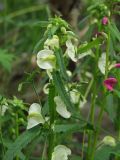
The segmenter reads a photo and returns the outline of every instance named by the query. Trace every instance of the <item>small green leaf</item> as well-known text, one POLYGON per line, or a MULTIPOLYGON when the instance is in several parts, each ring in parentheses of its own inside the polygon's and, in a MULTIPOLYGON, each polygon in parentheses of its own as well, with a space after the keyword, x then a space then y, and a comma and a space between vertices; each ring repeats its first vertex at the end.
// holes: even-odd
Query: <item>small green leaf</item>
POLYGON ((84 130, 85 125, 86 127, 86 123, 83 123, 79 124, 56 124, 54 127, 54 132, 57 133, 62 133, 60 132, 64 133, 69 132, 75 133, 73 132, 83 132, 84 130))
POLYGON ((82 47, 80 46, 78 49, 78 54, 80 54, 87 51, 92 48, 95 48, 99 43, 100 45, 100 40, 101 39, 97 38, 96 39, 90 42, 86 45, 82 47))
POLYGON ((118 142, 115 147, 113 147, 105 145, 102 146, 96 150, 95 156, 94 160, 109 160, 111 154, 118 155, 120 155, 120 142, 118 142))
POLYGON ((55 51, 55 55, 57 60, 58 66, 59 64, 60 71, 62 75, 64 78, 64 79, 68 80, 69 78, 66 72, 66 69, 63 57, 62 50, 60 49, 56 49, 55 51))
POLYGON ((104 146, 97 150, 95 154, 94 160, 109 160, 112 149, 112 147, 104 145, 104 146))
POLYGON ((120 43, 120 32, 117 27, 115 23, 111 23, 113 24, 109 24, 109 28, 112 35, 113 34, 116 38, 116 40, 117 38, 120 43))
POLYGON ((2 159, 5 160, 13 160, 15 156, 19 154, 21 150, 27 146, 31 141, 39 135, 40 135, 41 131, 40 127, 38 126, 35 127, 31 129, 26 131, 17 138, 14 143, 10 145, 6 153, 5 154, 4 158, 2 159))

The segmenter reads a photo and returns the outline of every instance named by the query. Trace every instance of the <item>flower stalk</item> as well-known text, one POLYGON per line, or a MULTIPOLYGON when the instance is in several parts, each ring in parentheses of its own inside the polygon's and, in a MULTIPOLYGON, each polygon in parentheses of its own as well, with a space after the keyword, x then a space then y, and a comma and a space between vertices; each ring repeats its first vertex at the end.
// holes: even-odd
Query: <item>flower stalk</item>
POLYGON ((48 160, 51 160, 52 156, 52 154, 54 146, 55 135, 53 130, 52 127, 54 123, 55 119, 55 104, 54 100, 55 94, 55 88, 53 84, 51 84, 49 90, 49 108, 50 120, 49 133, 48 142, 49 140, 48 154, 48 160))
MULTIPOLYGON (((94 126, 94 122, 95 108, 96 99, 97 91, 97 68, 98 67, 95 67, 93 79, 93 92, 91 98, 91 104, 89 118, 92 125, 94 126)), ((92 146, 91 148, 92 144, 92 139, 93 133, 92 132, 94 131, 89 131, 88 136, 88 148, 87 159, 89 160, 91 153, 92 149, 91 151, 92 146)), ((100 49, 100 45, 98 44, 96 48, 96 53, 95 62, 96 66, 97 66, 98 62, 100 49)), ((99 31, 101 29, 99 24, 98 28, 99 26, 99 31)))
MULTIPOLYGON (((91 156, 91 160, 94 160, 94 156, 96 148, 98 138, 100 133, 100 127, 101 129, 100 125, 101 127, 101 122, 103 115, 106 103, 106 98, 105 100, 106 96, 104 99, 104 105, 102 106, 98 116, 97 126, 96 131, 94 135, 93 149, 92 150, 91 156)), ((105 80, 107 78, 108 74, 108 69, 109 55, 110 40, 110 32, 108 29, 108 36, 107 43, 106 54, 106 58, 105 73, 105 80)), ((104 94, 105 95, 107 91, 105 87, 104 94)))

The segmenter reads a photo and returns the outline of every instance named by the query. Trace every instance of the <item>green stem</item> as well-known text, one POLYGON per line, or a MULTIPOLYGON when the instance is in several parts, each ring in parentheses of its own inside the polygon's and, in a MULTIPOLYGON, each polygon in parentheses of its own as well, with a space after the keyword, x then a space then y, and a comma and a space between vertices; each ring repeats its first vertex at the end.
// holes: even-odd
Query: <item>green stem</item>
POLYGON ((48 154, 48 160, 51 160, 52 156, 52 154, 54 146, 55 135, 53 130, 52 127, 53 123, 54 125, 55 115, 55 104, 54 100, 55 94, 55 87, 51 84, 50 88, 49 89, 49 106, 50 120, 49 136, 48 139, 49 137, 49 141, 48 154))
POLYGON ((16 113, 16 139, 19 135, 19 130, 18 117, 18 113, 16 113))
MULTIPOLYGON (((89 93, 92 86, 94 80, 93 77, 92 78, 86 90, 85 95, 84 96, 86 100, 89 93)), ((84 131, 83 136, 82 150, 82 153, 81 158, 84 159, 84 142, 86 134, 86 131, 84 131)))
MULTIPOLYGON (((110 40, 110 31, 108 31, 108 37, 107 42, 106 55, 106 59, 105 72, 105 79, 106 79, 108 75, 108 71, 109 59, 109 54, 110 40)), ((109 28, 108 27, 108 29, 109 29, 109 28)))
MULTIPOLYGON (((104 97, 104 105, 102 106, 100 111, 99 114, 97 124, 97 129, 94 136, 93 149, 91 155, 91 160, 94 160, 94 156, 97 143, 97 140, 99 136, 101 123, 103 115, 106 102, 106 99, 105 98, 107 97, 104 97)), ((109 62, 108 64, 109 60, 109 53, 110 39, 110 32, 108 29, 108 36, 107 43, 106 54, 106 58, 105 73, 105 80, 107 78, 108 74, 108 66, 109 62)), ((106 88, 104 91, 104 96, 105 96, 106 92, 106 88)))
POLYGON ((5 153, 5 148, 3 140, 2 131, 1 127, 0 130, 0 139, 3 147, 2 152, 3 158, 5 153))
MULTIPOLYGON (((95 108, 96 94, 96 83, 94 83, 94 88, 93 92, 91 105, 90 116, 90 121, 93 126, 94 124, 94 116, 95 108)), ((88 136, 88 148, 87 159, 89 160, 91 151, 92 135, 93 134, 92 131, 89 131, 88 136)))
POLYGON ((83 136, 82 144, 82 148, 81 159, 83 160, 84 158, 84 151, 85 143, 85 139, 86 131, 84 131, 83 136))
MULTIPOLYGON (((19 125, 18 122, 19 124, 18 119, 18 113, 16 113, 16 139, 19 135, 19 125)), ((20 157, 16 156, 16 160, 19 160, 19 158, 20 157)))
MULTIPOLYGON (((2 124, 1 120, 0 121, 0 140, 2 144, 2 154, 4 158, 5 151, 5 148, 3 139, 2 128, 2 124)), ((0 106, 0 113, 3 111, 2 110, 2 106, 0 106)), ((2 118, 2 115, 0 114, 0 119, 2 118)))
POLYGON ((86 90, 85 95, 84 96, 86 100, 87 98, 89 93, 92 86, 94 80, 93 77, 92 77, 90 82, 86 90))
POLYGON ((47 143, 46 145, 47 138, 46 136, 44 146, 42 154, 42 160, 44 160, 46 149, 46 147, 47 143))
MULTIPOLYGON (((94 127, 94 120, 95 106, 97 91, 97 67, 99 55, 99 50, 100 48, 98 43, 96 50, 96 57, 95 62, 96 66, 94 72, 94 76, 92 84, 93 82, 93 93, 91 103, 90 112, 89 119, 90 117, 90 122, 94 127)), ((91 150, 92 146, 91 148, 92 143, 91 145, 92 141, 92 135, 93 135, 92 131, 89 131, 88 136, 88 144, 87 159, 89 160, 90 158, 91 150)))

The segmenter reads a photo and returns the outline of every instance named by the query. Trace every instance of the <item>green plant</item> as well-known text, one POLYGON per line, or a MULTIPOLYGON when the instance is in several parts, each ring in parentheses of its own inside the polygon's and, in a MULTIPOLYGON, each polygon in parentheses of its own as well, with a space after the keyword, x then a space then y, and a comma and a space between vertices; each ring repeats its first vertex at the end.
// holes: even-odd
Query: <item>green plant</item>
POLYGON ((114 9, 113 4, 117 5, 117 1, 103 1, 100 3, 97 2, 89 7, 88 8, 90 26, 83 40, 86 39, 87 41, 80 42, 79 38, 73 31, 70 25, 60 17, 56 16, 42 23, 46 29, 42 39, 40 39, 34 49, 34 54, 37 53, 37 58, 36 62, 38 66, 43 71, 35 71, 27 76, 26 80, 20 84, 18 90, 21 91, 26 83, 31 84, 38 99, 38 103, 31 104, 28 111, 27 124, 26 121, 26 114, 23 112, 27 110, 23 102, 14 97, 14 100, 7 100, 1 97, 1 117, 3 117, 3 106, 12 106, 14 118, 17 122, 11 124, 16 127, 15 134, 15 141, 8 146, 4 146, 4 136, 1 124, 1 136, 2 156, 3 160, 24 159, 32 159, 32 154, 26 149, 30 147, 30 151, 33 150, 35 145, 40 143, 42 150, 39 155, 39 159, 44 160, 67 160, 68 158, 74 160, 80 159, 93 160, 108 160, 112 159, 116 160, 120 160, 120 120, 119 116, 120 110, 119 106, 120 96, 120 79, 119 75, 120 71, 119 55, 118 54, 119 47, 117 47, 120 41, 119 37, 120 33, 113 19, 115 9, 114 9), (47 76, 48 80, 43 89, 45 99, 41 100, 38 92, 37 92, 34 79, 35 75, 44 73, 45 78, 47 76), (107 113, 116 130, 117 136, 102 127, 102 121, 104 112, 107 113), (20 114, 24 119, 23 123, 27 129, 19 136, 19 127, 18 123, 20 114), (79 143, 74 140, 74 133, 82 133, 82 142, 79 143), (82 112, 87 102, 90 106, 86 117, 83 116, 82 112), (97 119, 95 117, 96 109, 99 108, 97 119), (102 131, 105 135, 104 138, 100 138, 102 131), (71 70, 75 64, 76 66, 75 70, 71 70), (92 33, 94 29, 96 29, 96 34, 92 33), (92 31, 89 33, 91 27, 92 25, 92 31))

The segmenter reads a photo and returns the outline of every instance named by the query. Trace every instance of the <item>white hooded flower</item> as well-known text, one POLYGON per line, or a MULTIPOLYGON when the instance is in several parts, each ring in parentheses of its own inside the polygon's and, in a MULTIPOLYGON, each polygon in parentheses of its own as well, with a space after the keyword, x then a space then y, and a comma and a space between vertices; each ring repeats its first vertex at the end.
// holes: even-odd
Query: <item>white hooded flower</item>
POLYGON ((58 113, 59 114, 63 117, 66 118, 70 118, 71 117, 71 113, 68 111, 66 106, 59 96, 56 96, 54 99, 54 100, 56 104, 56 110, 58 113))
POLYGON ((104 73, 105 75, 105 71, 106 59, 106 53, 102 53, 101 57, 99 59, 98 63, 98 67, 103 75, 104 73))
POLYGON ((87 101, 86 100, 80 93, 78 90, 74 89, 70 91, 70 95, 72 103, 77 104, 78 104, 78 105, 80 109, 83 108, 87 101))
POLYGON ((52 154, 52 160, 68 160, 68 156, 71 155, 71 150, 67 147, 63 145, 59 145, 54 148, 54 152, 52 154))
POLYGON ((56 67, 56 58, 53 51, 48 49, 44 49, 44 50, 39 51, 37 55, 37 65, 42 69, 52 69, 56 67))
POLYGON ((46 123, 45 122, 45 121, 41 113, 41 107, 38 103, 34 103, 30 106, 29 110, 28 115, 29 113, 28 118, 27 130, 28 129, 29 129, 41 123, 42 124, 46 123))
POLYGON ((49 48, 53 50, 55 47, 58 48, 59 48, 59 37, 56 35, 52 35, 54 36, 50 39, 47 39, 44 44, 44 48, 49 48))
POLYGON ((80 93, 75 89, 71 90, 70 93, 71 101, 75 104, 77 104, 79 101, 80 97, 80 93))
POLYGON ((0 115, 3 116, 4 116, 5 113, 8 108, 8 106, 6 105, 1 105, 0 108, 0 115))
POLYGON ((68 70, 66 72, 69 77, 72 77, 72 72, 68 70))
POLYGON ((66 42, 67 49, 66 50, 66 54, 70 57, 72 61, 76 62, 77 61, 76 56, 76 51, 75 47, 72 43, 70 39, 69 38, 66 42))
POLYGON ((111 136, 105 136, 102 141, 105 145, 110 145, 108 146, 115 147, 116 146, 116 142, 114 138, 111 136))

